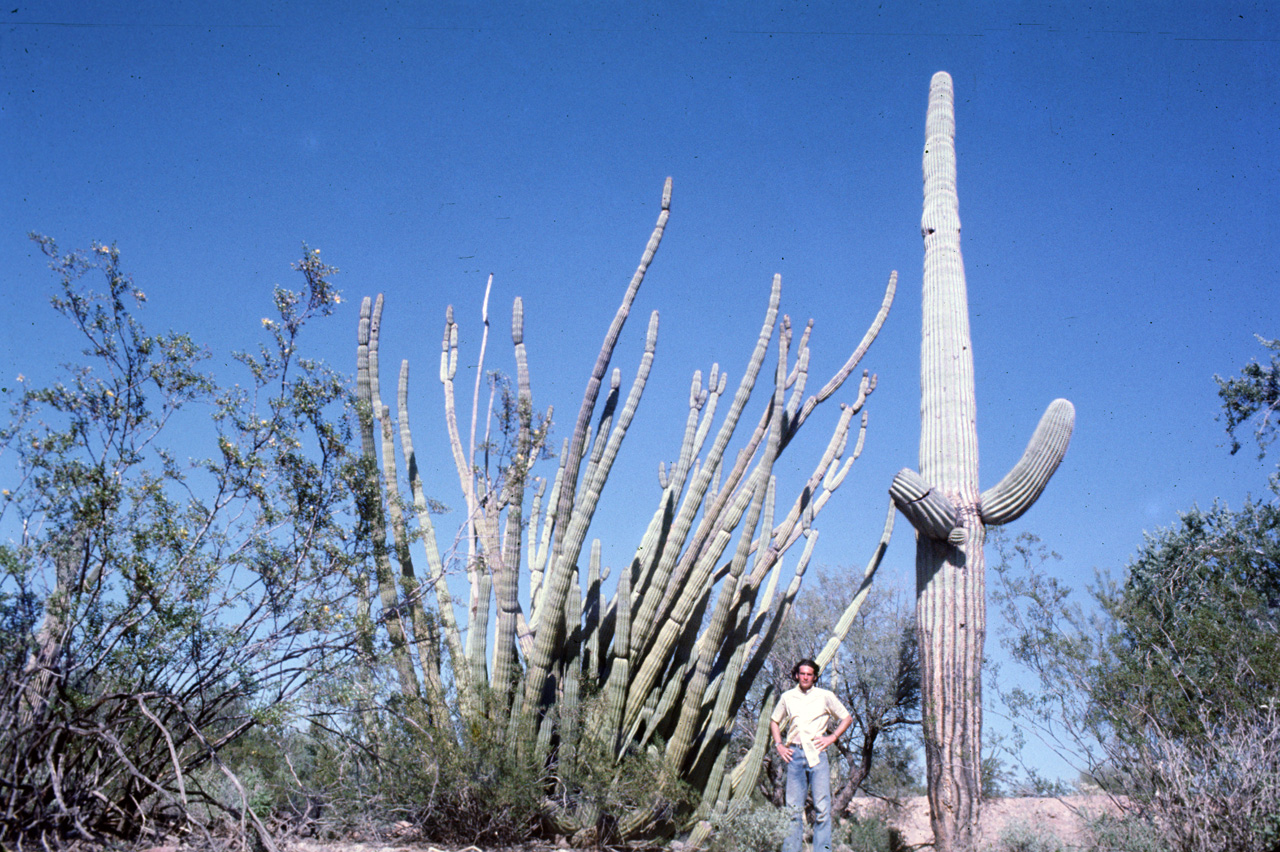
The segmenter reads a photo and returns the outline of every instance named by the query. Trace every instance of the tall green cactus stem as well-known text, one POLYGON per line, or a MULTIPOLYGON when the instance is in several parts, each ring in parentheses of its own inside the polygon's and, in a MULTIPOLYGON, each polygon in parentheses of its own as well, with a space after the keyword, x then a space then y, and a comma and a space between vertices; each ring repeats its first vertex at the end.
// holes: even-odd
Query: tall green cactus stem
MULTIPOLYGON (((397 393, 399 436, 415 512, 421 532, 421 538, 428 565, 429 572, 425 587, 434 591, 437 602, 437 615, 441 629, 434 629, 430 614, 422 616, 423 623, 430 629, 420 631, 415 620, 415 637, 418 644, 428 646, 426 653, 431 657, 430 670, 423 672, 429 699, 438 705, 443 704, 444 689, 441 677, 441 662, 437 640, 442 638, 449 653, 452 669, 456 671, 463 665, 462 644, 451 597, 444 576, 444 565, 440 554, 428 503, 422 484, 411 432, 408 408, 409 363, 406 358, 401 364, 397 393)), ((421 585, 414 603, 420 610, 425 607, 421 585)), ((460 682, 457 686, 460 695, 467 690, 460 682)), ((435 705, 433 712, 448 708, 435 705)), ((447 718, 447 714, 436 718, 447 718)))
POLYGON ((510 694, 520 675, 516 654, 517 633, 522 613, 518 595, 523 500, 529 472, 541 442, 532 430, 532 397, 523 328, 523 301, 518 297, 514 300, 512 315, 512 339, 517 368, 517 422, 516 451, 508 466, 499 504, 484 516, 491 528, 490 541, 497 541, 497 513, 506 508, 506 530, 497 563, 491 564, 496 580, 494 589, 498 620, 493 662, 493 678, 499 721, 504 722, 510 694))
MULTIPOLYGON (((658 315, 655 310, 651 315, 646 337, 645 349, 630 392, 599 458, 590 465, 581 490, 577 495, 563 538, 563 548, 559 552, 553 551, 553 563, 541 608, 533 652, 530 656, 525 684, 525 714, 532 714, 538 706, 538 699, 543 694, 560 641, 564 601, 574 583, 577 561, 607 477, 637 408, 651 369, 658 337, 658 315)), ((545 750, 540 745, 538 759, 545 758, 545 750)))
MULTIPOLYGON (((372 538, 375 573, 383 616, 403 696, 417 700, 420 696, 418 680, 409 652, 409 643, 400 614, 399 598, 387 548, 386 513, 377 481, 378 460, 373 422, 386 423, 378 387, 378 341, 383 302, 380 295, 370 311, 368 298, 363 301, 358 337, 357 374, 357 394, 360 405, 359 419, 362 447, 362 464, 366 465, 366 490, 368 531, 372 538)), ((387 466, 394 482, 394 454, 387 466)), ((390 441, 388 432, 384 429, 384 454, 390 441)), ((393 503, 398 502, 395 494, 388 494, 393 503)))
MULTIPOLYGON (((538 627, 526 674, 525 714, 535 712, 549 676, 561 631, 558 622, 569 586, 568 570, 580 551, 599 491, 586 501, 591 505, 584 518, 579 515, 575 501, 579 470, 584 453, 590 422, 602 382, 609 367, 613 352, 639 288, 658 249, 670 214, 672 182, 668 177, 664 184, 660 213, 644 252, 606 334, 590 376, 568 448, 562 459, 564 469, 554 501, 554 511, 571 514, 567 523, 557 523, 553 531, 550 558, 550 575, 547 579, 541 610, 548 616, 538 627)), ((656 312, 651 320, 650 339, 656 344, 656 312)), ((619 443, 625 433, 624 428, 617 432, 619 443)), ((652 347, 647 356, 652 359, 652 347)), ((643 389, 643 379, 638 386, 643 389)))
POLYGON ((935 847, 940 852, 971 852, 976 847, 981 798, 981 664, 985 634, 985 586, 983 545, 986 525, 1008 522, 1025 511, 1039 495, 1065 453, 1075 414, 1070 402, 1058 399, 1050 406, 1020 462, 993 490, 979 494, 974 379, 956 187, 954 102, 951 77, 943 71, 932 78, 926 124, 922 234, 924 238, 920 474, 904 469, 889 489, 895 503, 917 530, 917 620, 922 661, 923 701, 928 790, 935 847))

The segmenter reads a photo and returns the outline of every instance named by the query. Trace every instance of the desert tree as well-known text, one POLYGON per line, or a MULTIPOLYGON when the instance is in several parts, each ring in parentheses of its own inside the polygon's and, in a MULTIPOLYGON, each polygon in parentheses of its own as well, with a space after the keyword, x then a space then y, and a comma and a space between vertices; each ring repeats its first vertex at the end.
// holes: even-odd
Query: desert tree
POLYGON ((342 378, 300 352, 303 325, 330 312, 339 299, 329 267, 309 248, 295 267, 306 283, 302 291, 275 288, 275 316, 262 319, 263 343, 234 357, 240 381, 222 384, 208 368, 209 352, 186 333, 150 334, 137 316, 146 295, 123 270, 118 248, 95 243, 88 252, 62 253, 49 238, 35 237, 60 282, 51 303, 85 347, 47 386, 20 377, 0 439, 5 486, 0 497, 0 652, 0 844, 10 847, 149 838, 167 830, 208 831, 223 817, 271 845, 270 833, 247 803, 243 789, 221 756, 249 730, 276 725, 303 700, 308 684, 343 667, 348 643, 336 623, 345 572, 362 557, 352 547, 351 394, 342 378))
MULTIPOLYGON (((910 754, 918 748, 920 687, 919 656, 916 641, 913 604, 893 587, 873 587, 823 668, 824 686, 834 691, 854 719, 849 731, 834 746, 838 756, 833 782, 833 809, 842 814, 857 791, 874 786, 873 778, 883 783, 874 793, 891 795, 912 786, 910 754)), ((824 569, 805 586, 780 634, 753 691, 779 693, 795 686, 790 675, 796 659, 816 659, 825 650, 849 602, 856 596, 861 577, 846 570, 824 569)), ((771 753, 761 777, 761 792, 780 807, 784 798, 785 766, 771 753)))

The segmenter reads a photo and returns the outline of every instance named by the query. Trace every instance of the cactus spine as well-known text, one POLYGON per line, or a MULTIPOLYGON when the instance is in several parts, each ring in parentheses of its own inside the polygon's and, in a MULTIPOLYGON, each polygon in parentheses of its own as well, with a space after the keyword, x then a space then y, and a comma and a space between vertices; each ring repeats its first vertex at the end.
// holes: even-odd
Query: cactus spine
POLYGON ((917 530, 917 616, 922 665, 927 781, 936 850, 966 852, 975 848, 981 793, 981 663, 985 633, 985 588, 983 547, 986 525, 1006 523, 1026 511, 1039 495, 1064 455, 1075 418, 1072 403, 1059 399, 1050 405, 1018 465, 994 488, 979 494, 974 379, 956 187, 954 102, 951 77, 942 71, 932 78, 926 124, 922 233, 924 240, 920 473, 904 470, 896 476, 890 491, 895 503, 917 530))

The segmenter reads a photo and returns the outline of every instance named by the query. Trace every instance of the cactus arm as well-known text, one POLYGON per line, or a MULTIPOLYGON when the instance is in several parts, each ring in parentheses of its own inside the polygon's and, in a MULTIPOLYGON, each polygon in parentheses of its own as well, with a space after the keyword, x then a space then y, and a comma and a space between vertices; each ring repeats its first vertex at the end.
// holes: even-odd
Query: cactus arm
MULTIPOLYGON (((385 543, 382 548, 375 550, 375 567, 380 590, 383 615, 402 689, 406 695, 421 696, 421 689, 409 652, 410 643, 401 614, 400 600, 385 543)), ((382 405, 379 421, 382 440, 383 475, 387 499, 386 513, 392 529, 394 550, 402 568, 401 579, 407 594, 416 583, 409 551, 403 512, 397 483, 393 435, 389 409, 382 405)), ((428 640, 424 634, 414 637, 424 646, 428 640)))
POLYGON ((765 618, 772 605, 773 600, 776 594, 784 560, 779 556, 773 563, 769 571, 768 580, 765 584, 764 592, 758 603, 759 612, 751 632, 756 633, 761 625, 761 620, 765 618))
MULTIPOLYGON (((639 711, 627 725, 627 736, 622 742, 622 749, 630 743, 632 747, 643 748, 655 737, 665 737, 670 727, 667 720, 676 708, 690 674, 697 663, 701 647, 698 641, 697 624, 685 624, 672 651, 665 655, 666 670, 661 690, 655 687, 643 701, 639 711), (643 722, 646 728, 641 737, 639 729, 643 722)), ((699 616, 695 621, 700 622, 711 590, 704 590, 695 609, 699 616)), ((663 659, 656 653, 645 659, 663 659)), ((623 755, 621 749, 618 754, 619 761, 623 755)))
POLYGON ((776 504, 776 481, 771 475, 769 479, 764 503, 762 520, 760 524, 761 536, 759 542, 754 542, 751 549, 755 554, 755 561, 752 572, 748 576, 758 578, 748 586, 754 591, 758 586, 759 580, 771 567, 773 560, 767 558, 771 549, 769 542, 771 541, 776 504), (757 546, 761 544, 766 546, 757 546))
POLYGON ((616 614, 609 676, 604 690, 605 698, 605 720, 602 730, 602 741, 615 753, 621 746, 619 734, 621 728, 628 684, 630 680, 630 645, 632 621, 631 616, 630 572, 619 571, 616 614))
POLYGON ((370 312, 368 298, 363 301, 359 328, 357 358, 358 366, 357 389, 360 405, 359 422, 362 444, 362 456, 366 469, 365 487, 370 506, 370 523, 375 574, 383 616, 402 693, 407 697, 420 697, 420 687, 409 654, 407 637, 400 619, 399 598, 387 548, 387 513, 378 481, 378 458, 374 427, 375 419, 383 426, 384 475, 389 466, 391 473, 391 487, 395 485, 394 448, 390 459, 386 459, 386 446, 389 439, 389 425, 378 395, 378 335, 384 298, 379 294, 370 312))
MULTIPOLYGON (((459 681, 456 688, 465 696, 470 685, 466 682, 461 636, 447 583, 444 578, 444 569, 428 504, 422 484, 411 432, 408 407, 409 363, 407 359, 402 361, 397 393, 400 442, 408 473, 408 479, 429 570, 426 585, 434 590, 444 642, 450 656, 451 670, 459 681)), ((434 690, 439 674, 438 668, 430 680, 434 690)))
MULTIPOLYGON (((536 480, 538 484, 536 488, 527 521, 527 531, 525 537, 527 550, 525 563, 529 566, 532 580, 532 570, 537 561, 538 541, 538 534, 542 512, 542 503, 546 493, 547 482, 545 478, 539 476, 536 480)), ((535 594, 531 587, 530 594, 530 600, 534 600, 535 594)))
POLYGON ((691 379, 686 426, 676 461, 666 474, 662 487, 678 495, 682 490, 688 475, 708 433, 710 422, 714 417, 716 403, 723 390, 723 381, 717 386, 718 366, 713 364, 707 385, 702 385, 702 370, 696 370, 691 379))
POLYGON ((749 662, 739 680, 735 700, 740 707, 748 689, 762 670, 778 633, 796 599, 818 538, 818 530, 807 530, 806 535, 806 544, 802 551, 790 583, 779 600, 765 630, 760 634, 763 618, 758 617, 752 631, 748 649, 749 662))
MULTIPOLYGON (((549 433, 549 425, 552 421, 554 406, 549 406, 540 426, 523 456, 520 470, 508 473, 508 486, 512 475, 516 475, 521 483, 527 482, 532 466, 541 454, 549 433)), ((514 607, 517 638, 521 653, 527 656, 531 652, 534 639, 534 633, 519 604, 518 597, 514 607)), ((515 540, 510 543, 509 552, 505 558, 505 564, 517 572, 520 568, 520 549, 523 545, 523 537, 518 535, 515 540)), ((530 541, 530 554, 534 553, 532 542, 536 530, 537 510, 536 503, 528 526, 530 541)), ((519 510, 523 504, 523 484, 519 499, 507 501, 515 505, 516 513, 515 521, 522 522, 519 510)), ((544 481, 539 481, 539 488, 536 494, 541 495, 544 481)), ((531 402, 527 411, 532 411, 531 402)), ((513 522, 509 515, 508 524, 513 522)), ((516 580, 518 593, 518 572, 516 580)))
POLYGON ((734 804, 745 804, 758 776, 769 742, 769 724, 776 697, 776 687, 769 683, 761 699, 761 708, 751 749, 732 770, 731 775, 734 804))
MULTIPOLYGON (((792 392, 786 408, 786 416, 789 423, 799 409, 807 382, 809 370, 810 351, 807 346, 798 351, 797 366, 797 374, 792 392)), ((805 329, 807 336, 808 328, 805 329)))
POLYGON ((530 713, 536 706, 536 697, 542 693, 545 679, 550 673, 556 648, 558 631, 555 622, 548 620, 563 614, 564 598, 568 594, 570 573, 578 558, 604 483, 637 407, 651 368, 657 341, 658 316, 655 311, 651 317, 643 356, 629 395, 618 418, 593 477, 584 481, 584 488, 573 509, 563 537, 563 549, 559 553, 553 552, 553 570, 548 578, 532 654, 529 659, 525 685, 525 714, 530 713))
POLYGON ((821 500, 839 487, 847 476, 853 463, 860 457, 865 446, 868 418, 867 412, 863 411, 860 418, 858 435, 853 452, 845 459, 843 465, 833 465, 829 470, 823 481, 824 494, 818 499, 821 500))
POLYGON ((858 590, 833 629, 830 638, 815 659, 820 668, 824 668, 834 657, 840 645, 844 640, 869 592, 876 573, 886 552, 893 531, 896 509, 894 502, 890 501, 882 534, 865 569, 862 581, 858 590))
POLYGON ((818 393, 807 400, 797 416, 789 421, 787 434, 784 438, 784 447, 818 404, 822 403, 838 390, 861 361, 881 330, 895 299, 898 271, 892 271, 881 304, 877 312, 859 344, 841 368, 823 387, 818 393))
MULTIPOLYGON (((721 784, 715 805, 718 815, 725 824, 741 814, 749 804, 752 789, 760 771, 769 741, 769 723, 776 695, 776 689, 770 684, 763 695, 754 738, 750 749, 726 776, 726 784, 721 784), (724 795, 727 787, 729 796, 724 795)), ((686 848, 695 849, 705 848, 714 828, 709 820, 703 819, 696 824, 686 840, 686 848)))
POLYGON ((729 799, 732 788, 731 776, 725 771, 729 755, 729 749, 724 747, 727 743, 727 738, 716 737, 719 747, 713 750, 714 758, 713 764, 706 778, 702 782, 703 795, 693 818, 697 820, 695 827, 704 823, 717 807, 723 808, 725 802, 729 799))
POLYGON ((446 308, 446 321, 442 346, 441 369, 441 381, 443 388, 446 426, 460 486, 469 509, 474 497, 474 480, 463 447, 458 429, 454 380, 456 376, 458 357, 458 327, 453 315, 452 305, 446 308))
POLYGON ((467 511, 465 534, 468 549, 466 567, 470 590, 468 605, 468 630, 465 645, 466 666, 469 670, 466 676, 474 686, 488 682, 485 657, 486 632, 476 629, 479 624, 487 623, 491 581, 477 548, 478 538, 476 531, 477 503, 475 492, 475 479, 458 428, 454 380, 456 376, 458 357, 458 327, 454 319, 452 305, 446 309, 446 321, 443 339, 440 376, 443 388, 445 418, 449 441, 467 511))
MULTIPOLYGON (((728 497, 727 488, 711 502, 693 539, 685 549, 685 543, 697 515, 703 504, 709 486, 756 381, 777 321, 781 287, 781 277, 774 275, 768 308, 757 342, 729 409, 705 461, 695 477, 676 517, 654 579, 654 587, 672 589, 685 586, 685 576, 717 526, 717 519, 728 497), (681 558, 682 547, 686 554, 681 558)), ((635 619, 639 632, 632 649, 645 647, 657 625, 660 607, 665 612, 674 596, 666 595, 660 600, 647 597, 635 619)), ((652 686, 651 682, 640 684, 640 694, 646 694, 652 686)))
POLYGON ((791 390, 791 395, 788 400, 787 409, 788 420, 793 417, 803 396, 804 387, 807 382, 807 375, 810 355, 809 342, 814 325, 814 321, 811 317, 806 324, 800 340, 793 350, 797 353, 797 360, 786 380, 786 387, 791 390))
POLYGON ((601 674, 600 649, 601 620, 603 603, 601 592, 601 545, 599 539, 593 539, 588 570, 587 589, 584 595, 584 626, 585 644, 584 675, 588 684, 594 687, 598 682, 601 674))
MULTIPOLYGON (((582 597, 577 589, 581 579, 579 570, 575 567, 573 574, 574 588, 565 600, 565 644, 563 649, 562 694, 560 701, 560 732, 559 771, 566 781, 573 777, 581 729, 580 718, 580 689, 581 685, 583 637, 582 626, 582 597)), ((596 540, 591 550, 596 551, 596 540)))
POLYGON ((895 505, 921 534, 938 541, 947 541, 950 534, 959 527, 958 513, 950 500, 930 485, 915 471, 905 468, 896 474, 890 487, 890 494, 895 505))
POLYGON ((372 300, 366 296, 362 301, 358 330, 357 351, 357 398, 360 405, 359 420, 362 450, 362 456, 367 459, 376 458, 376 445, 372 428, 373 408, 373 398, 372 379, 370 367, 370 341, 373 324, 372 313, 372 300))
POLYGON ((655 585, 655 580, 668 539, 665 532, 671 529, 677 502, 691 471, 696 475, 696 460, 710 431, 718 402, 726 388, 726 375, 719 371, 718 364, 713 364, 705 388, 701 383, 701 371, 695 371, 691 384, 686 430, 677 459, 668 473, 661 499, 633 563, 635 574, 632 585, 638 599, 644 598, 655 585))
POLYGON ((625 569, 631 576, 630 583, 633 601, 641 601, 651 595, 662 595, 662 590, 655 591, 651 581, 658 560, 664 551, 667 536, 674 514, 676 497, 672 485, 663 490, 661 503, 648 525, 629 568, 625 569))
MULTIPOLYGON (((443 687, 439 680, 438 643, 422 605, 420 591, 410 552, 406 521, 398 484, 392 423, 388 408, 380 401, 379 336, 383 300, 380 295, 373 309, 369 331, 369 382, 371 401, 381 426, 383 487, 386 495, 386 512, 391 527, 394 550, 401 569, 400 583, 403 590, 421 668, 427 684, 427 697, 434 717, 442 719, 449 717, 443 702, 443 687)), ((399 605, 388 563, 384 570, 388 577, 380 579, 384 609, 390 604, 395 611, 384 615, 393 649, 408 645, 408 640, 398 611, 399 605)), ((415 694, 419 694, 419 684, 407 651, 394 650, 402 681, 415 694)))
POLYGON ((465 646, 465 654, 468 665, 471 669, 470 676, 474 684, 480 685, 489 684, 486 662, 487 631, 489 619, 489 604, 492 597, 492 579, 482 555, 477 555, 468 560, 474 566, 471 570, 471 588, 468 606, 468 631, 465 646))
POLYGON ((564 473, 569 441, 566 437, 562 443, 559 463, 550 492, 551 498, 547 506, 536 554, 530 563, 530 621, 536 628, 542 596, 542 587, 546 567, 551 553, 550 544, 559 514, 558 499, 561 492, 560 485, 564 473))
MULTIPOLYGON (((708 398, 705 404, 698 430, 690 449, 686 464, 681 465, 686 472, 691 470, 706 441, 714 421, 714 416, 718 402, 724 395, 727 385, 727 373, 719 370, 719 365, 713 363, 707 384, 707 390, 708 398)), ((683 452, 680 458, 685 459, 683 452)))
POLYGON ((1065 455, 1074 426, 1074 407, 1066 399, 1056 399, 1046 410, 1020 460, 996 486, 982 493, 980 503, 982 520, 989 525, 1000 525, 1008 523, 1020 516, 1037 500, 1065 455))
MULTIPOLYGON (((780 542, 793 543, 798 534, 803 514, 812 507, 815 495, 830 469, 843 452, 855 409, 850 407, 843 409, 822 456, 791 507, 788 513, 773 531, 773 537, 780 542)), ((763 572, 768 566, 758 566, 756 571, 757 583, 763 578, 763 572)), ((786 546, 778 548, 777 552, 782 553, 786 546)))
POLYGON ((516 297, 512 309, 511 333, 517 367, 517 430, 515 455, 509 461, 502 488, 503 496, 499 502, 506 504, 505 530, 501 547, 501 561, 495 565, 495 596, 498 618, 493 657, 493 674, 500 715, 505 712, 509 704, 512 685, 518 674, 518 663, 516 657, 517 633, 527 631, 519 601, 519 572, 523 527, 523 503, 528 471, 537 453, 538 440, 532 430, 532 394, 524 336, 522 299, 516 297))
MULTIPOLYGON (((729 575, 720 588, 714 612, 701 641, 705 643, 692 679, 687 688, 675 735, 669 740, 666 753, 669 766, 683 766, 697 726, 698 717, 716 653, 729 626, 734 593, 748 561, 750 546, 768 488, 772 458, 770 464, 761 468, 755 482, 754 494, 739 539, 729 575)), ((780 435, 782 400, 778 399, 776 419, 780 435)), ((776 439, 771 445, 776 448, 776 439)))
MULTIPOLYGON (((708 752, 721 754, 713 765, 708 780, 703 782, 705 815, 719 798, 720 777, 724 769, 723 757, 727 757, 726 745, 733 731, 734 723, 739 707, 735 700, 739 679, 746 660, 752 623, 752 610, 755 599, 755 588, 750 588, 744 595, 740 586, 731 608, 735 622, 732 637, 726 647, 732 650, 729 659, 707 690, 706 698, 715 698, 704 730, 700 733, 701 741, 696 757, 689 764, 694 773, 699 772, 699 767, 705 766, 708 752), (709 801, 705 798, 715 790, 717 797, 709 801)), ((772 476, 765 502, 765 519, 760 528, 770 529, 767 516, 772 514, 776 484, 772 476)), ((698 780, 696 773, 692 780, 698 780)))
MULTIPOLYGON (((365 521, 376 530, 381 510, 381 496, 377 491, 377 481, 372 460, 376 451, 373 436, 368 350, 372 300, 367 296, 362 300, 357 339, 357 416, 362 445, 361 455, 364 472, 360 485, 366 499, 365 521)), ((371 709, 373 698, 372 674, 375 666, 375 628, 372 616, 371 595, 368 572, 357 568, 352 574, 356 600, 356 611, 354 621, 356 649, 363 664, 359 670, 358 683, 360 690, 360 712, 366 724, 371 724, 371 709)))
POLYGON ((765 550, 765 558, 759 562, 752 574, 749 585, 754 588, 762 582, 765 572, 770 570, 775 562, 795 544, 843 481, 853 463, 861 453, 865 440, 867 421, 866 411, 862 411, 858 439, 852 453, 840 463, 841 457, 846 450, 851 418, 859 411, 875 381, 864 374, 860 395, 855 405, 842 407, 842 412, 823 455, 784 521, 773 530, 772 538, 777 544, 765 550))
POLYGON ((830 493, 824 490, 817 500, 813 496, 816 489, 829 478, 831 471, 839 466, 840 455, 846 446, 852 410, 845 406, 822 457, 783 522, 774 527, 770 524, 763 524, 761 537, 751 545, 757 558, 751 573, 739 588, 738 595, 754 594, 767 574, 771 574, 781 558, 796 542, 810 524, 830 493))
MULTIPOLYGON (((565 459, 566 471, 561 480, 558 504, 566 511, 573 505, 579 471, 590 422, 602 382, 608 369, 614 348, 648 268, 658 249, 669 218, 672 187, 672 181, 669 176, 664 183, 660 213, 640 261, 606 334, 586 387, 565 459)), ((568 530, 557 526, 552 545, 552 564, 558 562, 563 536, 568 530)))
POLYGON ((612 432, 612 427, 620 392, 621 380, 621 371, 615 367, 610 378, 610 386, 596 431, 587 456, 587 465, 581 477, 584 488, 587 483, 598 481, 601 463, 612 432))
POLYGON ((638 601, 654 592, 654 577, 667 540, 667 534, 674 518, 677 496, 675 483, 670 483, 663 490, 659 505, 655 511, 637 549, 630 568, 632 576, 632 588, 638 601))
POLYGON ((368 328, 367 344, 368 370, 368 380, 367 385, 369 396, 368 400, 372 415, 375 419, 379 417, 382 409, 379 385, 380 378, 379 361, 379 348, 380 326, 384 305, 383 295, 379 294, 375 299, 368 328))

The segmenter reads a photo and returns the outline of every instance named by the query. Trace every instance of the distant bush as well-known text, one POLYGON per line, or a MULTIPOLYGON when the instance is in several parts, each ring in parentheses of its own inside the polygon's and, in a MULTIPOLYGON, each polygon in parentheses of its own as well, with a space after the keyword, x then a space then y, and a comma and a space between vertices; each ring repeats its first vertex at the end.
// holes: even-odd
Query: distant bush
POLYGON ((1014 823, 1005 828, 992 848, 994 852, 1064 852, 1067 847, 1053 832, 1039 829, 1023 823, 1014 823))
POLYGON ((894 852, 902 846, 896 831, 877 815, 868 815, 860 818, 852 818, 840 824, 835 832, 835 846, 844 847, 853 852, 894 852))
POLYGON ((1117 816, 1106 814, 1089 819, 1086 824, 1087 847, 1098 852, 1165 852, 1169 847, 1161 831, 1147 819, 1135 815, 1117 816))

